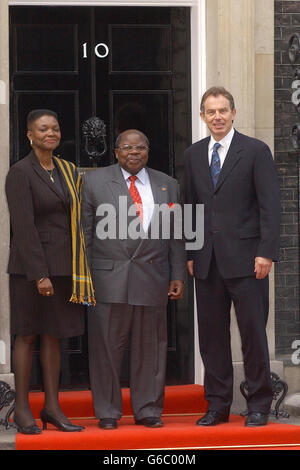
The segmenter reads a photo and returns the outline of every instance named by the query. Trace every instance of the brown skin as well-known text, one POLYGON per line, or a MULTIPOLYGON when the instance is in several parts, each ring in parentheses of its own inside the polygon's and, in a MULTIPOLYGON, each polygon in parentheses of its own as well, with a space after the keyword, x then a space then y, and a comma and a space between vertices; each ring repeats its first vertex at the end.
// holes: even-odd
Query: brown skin
MULTIPOLYGON (((215 140, 219 141, 229 133, 232 127, 232 124, 236 114, 236 109, 231 110, 229 100, 221 94, 217 96, 208 96, 204 103, 204 111, 200 113, 202 119, 206 124, 215 140)), ((263 279, 269 274, 272 267, 272 260, 267 258, 259 257, 255 258, 254 270, 257 279, 263 279)), ((187 261, 187 267, 188 271, 191 276, 194 276, 193 261, 187 261)))
POLYGON ((170 283, 168 295, 171 300, 178 300, 182 298, 183 298, 184 286, 184 285, 183 281, 179 280, 172 280, 174 281, 170 281, 170 283))
MULTIPOLYGON (((143 168, 147 165, 149 153, 150 150, 140 151, 135 148, 130 151, 122 150, 124 149, 117 148, 115 151, 115 155, 121 167, 122 167, 131 174, 135 175, 143 168)), ((148 146, 146 141, 144 135, 138 131, 133 129, 134 130, 128 130, 123 132, 121 139, 119 143, 119 147, 123 147, 125 145, 129 145, 140 146, 138 145, 148 146)), ((184 284, 181 280, 172 280, 170 283, 168 295, 171 300, 177 300, 183 298, 184 284)))
MULTIPOLYGON (((46 170, 54 169, 54 165, 52 157, 54 151, 60 143, 61 135, 59 124, 53 115, 44 115, 37 119, 31 123, 27 133, 27 137, 32 143, 32 147, 41 165, 46 170)), ((54 294, 53 286, 49 278, 44 278, 42 281, 36 280, 37 288, 40 295, 50 296, 54 294)))
MULTIPOLYGON (((147 165, 148 160, 149 150, 139 151, 135 148, 130 151, 127 151, 120 148, 116 148, 115 151, 115 155, 121 167, 122 167, 131 174, 135 175, 143 168, 147 165)), ((123 131, 121 140, 119 143, 119 147, 123 147, 124 145, 147 146, 147 143, 142 133, 136 130, 123 131)))
POLYGON ((27 136, 30 141, 32 141, 32 147, 41 165, 46 169, 52 169, 54 166, 52 158, 53 152, 57 147, 60 143, 61 135, 59 124, 56 119, 52 116, 45 115, 35 120, 35 121, 30 124, 30 128, 28 129, 27 136))

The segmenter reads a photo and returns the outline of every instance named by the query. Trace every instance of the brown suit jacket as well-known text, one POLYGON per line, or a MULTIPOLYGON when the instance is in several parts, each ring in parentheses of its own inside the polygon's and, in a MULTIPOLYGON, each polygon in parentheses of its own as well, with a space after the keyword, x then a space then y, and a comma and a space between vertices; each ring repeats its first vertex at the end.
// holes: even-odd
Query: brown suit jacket
POLYGON ((51 276, 72 274, 70 218, 69 202, 67 190, 63 182, 63 192, 51 181, 48 174, 40 165, 35 153, 31 151, 27 156, 11 167, 6 179, 6 194, 11 218, 12 234, 8 267, 8 273, 20 274, 25 275, 29 281, 51 276))

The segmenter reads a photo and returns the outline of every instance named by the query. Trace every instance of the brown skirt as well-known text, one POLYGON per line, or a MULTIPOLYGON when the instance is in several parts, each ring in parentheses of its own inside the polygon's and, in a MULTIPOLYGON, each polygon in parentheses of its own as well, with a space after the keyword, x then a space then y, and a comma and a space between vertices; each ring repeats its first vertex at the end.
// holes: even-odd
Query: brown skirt
POLYGON ((65 338, 79 336, 84 333, 85 325, 85 306, 69 302, 71 296, 72 284, 71 276, 54 276, 50 278, 54 289, 54 295, 49 297, 39 295, 35 281, 29 281, 22 275, 10 274, 11 333, 14 335, 35 335, 46 334, 58 338, 65 338))

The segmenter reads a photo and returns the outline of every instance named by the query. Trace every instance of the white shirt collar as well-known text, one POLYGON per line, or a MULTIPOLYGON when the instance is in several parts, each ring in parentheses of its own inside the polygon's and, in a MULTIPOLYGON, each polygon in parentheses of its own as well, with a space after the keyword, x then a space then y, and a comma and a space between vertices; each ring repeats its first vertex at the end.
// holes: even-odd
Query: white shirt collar
MULTIPOLYGON (((141 183, 146 184, 146 169, 144 168, 142 168, 136 175, 138 179, 141 183)), ((121 166, 121 170, 123 174, 125 181, 132 175, 126 170, 122 167, 121 166)))
MULTIPOLYGON (((232 127, 231 129, 218 143, 227 150, 228 150, 229 147, 231 143, 234 133, 234 128, 232 127)), ((217 142, 211 134, 211 136, 209 144, 209 148, 211 151, 213 147, 216 142, 217 142)))

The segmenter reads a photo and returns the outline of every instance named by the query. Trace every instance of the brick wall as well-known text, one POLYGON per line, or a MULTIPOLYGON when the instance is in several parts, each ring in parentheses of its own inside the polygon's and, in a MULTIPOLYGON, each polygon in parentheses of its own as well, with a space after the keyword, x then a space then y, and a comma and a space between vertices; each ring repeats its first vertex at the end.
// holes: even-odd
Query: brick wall
POLYGON ((275 0, 275 146, 275 161, 280 181, 282 210, 280 262, 275 265, 275 316, 276 358, 290 362, 293 349, 291 349, 292 342, 296 339, 300 340, 299 297, 299 177, 298 166, 300 162, 300 152, 294 151, 290 141, 291 128, 300 121, 300 115, 291 101, 292 90, 291 86, 294 79, 294 70, 289 61, 287 50, 288 40, 293 33, 300 32, 300 1, 275 0))

